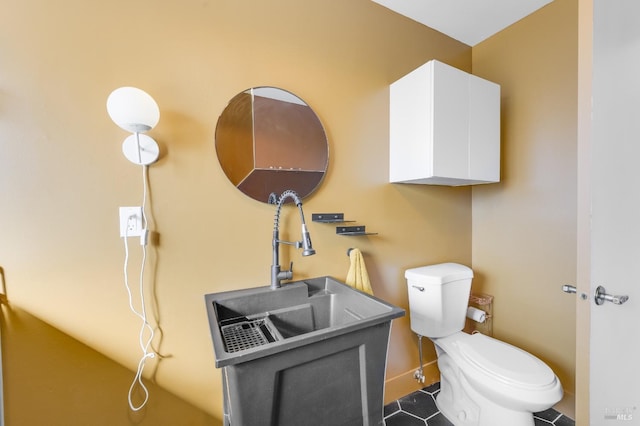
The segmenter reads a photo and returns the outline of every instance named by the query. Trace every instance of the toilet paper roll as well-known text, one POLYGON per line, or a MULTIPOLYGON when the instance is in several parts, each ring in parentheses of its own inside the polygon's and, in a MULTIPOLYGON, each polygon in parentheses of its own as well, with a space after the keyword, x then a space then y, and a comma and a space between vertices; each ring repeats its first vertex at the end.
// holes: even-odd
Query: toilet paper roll
POLYGON ((485 312, 481 310, 470 306, 467 310, 467 317, 477 322, 482 323, 486 320, 486 312, 485 312))

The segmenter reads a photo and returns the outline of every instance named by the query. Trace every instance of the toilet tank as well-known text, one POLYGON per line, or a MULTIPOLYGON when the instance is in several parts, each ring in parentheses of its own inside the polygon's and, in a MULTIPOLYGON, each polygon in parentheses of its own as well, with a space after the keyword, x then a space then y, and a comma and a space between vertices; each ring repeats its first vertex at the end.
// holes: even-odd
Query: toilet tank
POLYGON ((409 269, 405 271, 408 288, 411 329, 417 334, 431 338, 443 337, 456 333, 464 328, 467 309, 473 275, 473 271, 469 267, 451 262, 409 269))

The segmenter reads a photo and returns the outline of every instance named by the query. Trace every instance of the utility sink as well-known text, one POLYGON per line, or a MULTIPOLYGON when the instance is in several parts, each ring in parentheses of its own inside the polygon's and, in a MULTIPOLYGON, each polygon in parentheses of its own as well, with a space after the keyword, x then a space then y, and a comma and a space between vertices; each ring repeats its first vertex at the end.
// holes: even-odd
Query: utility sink
POLYGON ((273 290, 269 287, 260 287, 205 295, 216 357, 216 367, 242 362, 283 351, 302 344, 309 339, 325 339, 328 334, 333 335, 346 333, 351 330, 390 320, 405 315, 403 310, 352 288, 330 277, 322 277, 285 284, 279 289, 273 290))
POLYGON ((225 425, 279 425, 334 425, 339 417, 341 425, 382 425, 384 378, 391 320, 403 316, 404 310, 352 288, 330 277, 321 277, 284 284, 281 288, 260 287, 205 295, 215 355, 215 366, 223 369, 225 425))

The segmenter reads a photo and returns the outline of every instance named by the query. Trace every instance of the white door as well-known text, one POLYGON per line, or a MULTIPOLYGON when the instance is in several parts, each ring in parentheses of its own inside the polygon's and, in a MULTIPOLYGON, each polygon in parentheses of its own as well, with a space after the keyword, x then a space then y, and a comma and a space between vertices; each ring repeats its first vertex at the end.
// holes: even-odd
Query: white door
MULTIPOLYGON (((590 425, 640 425, 640 0, 581 0, 581 24, 580 94, 586 95, 585 84, 591 79, 591 115, 585 115, 590 99, 580 99, 579 162, 582 168, 578 178, 582 186, 579 198, 579 221, 584 239, 579 241, 578 302, 578 382, 585 379, 580 370, 580 363, 588 365, 588 408, 590 425), (599 305, 594 302, 597 286, 603 286, 608 294, 628 296, 629 300, 622 304, 606 301, 599 305), (581 350, 581 332, 590 327, 589 354, 581 350), (591 76, 586 75, 589 53, 582 49, 591 42, 592 46, 591 76), (584 29, 592 19, 592 40, 585 39, 589 32, 584 29), (591 6, 592 18, 584 14, 591 6), (588 121, 592 122, 589 129, 582 126, 588 121), (589 203, 592 215, 589 221, 589 203)), ((588 424, 580 421, 580 401, 586 391, 578 386, 578 425, 588 424)))

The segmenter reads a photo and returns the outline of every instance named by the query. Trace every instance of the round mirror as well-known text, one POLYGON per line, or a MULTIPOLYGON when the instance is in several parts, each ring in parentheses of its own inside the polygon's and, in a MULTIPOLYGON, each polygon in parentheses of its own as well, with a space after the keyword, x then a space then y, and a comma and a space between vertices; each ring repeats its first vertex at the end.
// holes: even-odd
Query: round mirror
POLYGON ((246 90, 235 96, 224 110, 218 120, 216 129, 215 140, 217 156, 224 172, 233 185, 251 198, 267 203, 270 193, 275 193, 279 196, 283 191, 290 189, 295 191, 302 199, 313 192, 321 182, 327 169, 328 161, 328 141, 323 127, 313 110, 302 99, 287 91, 272 87, 259 87, 246 90))

